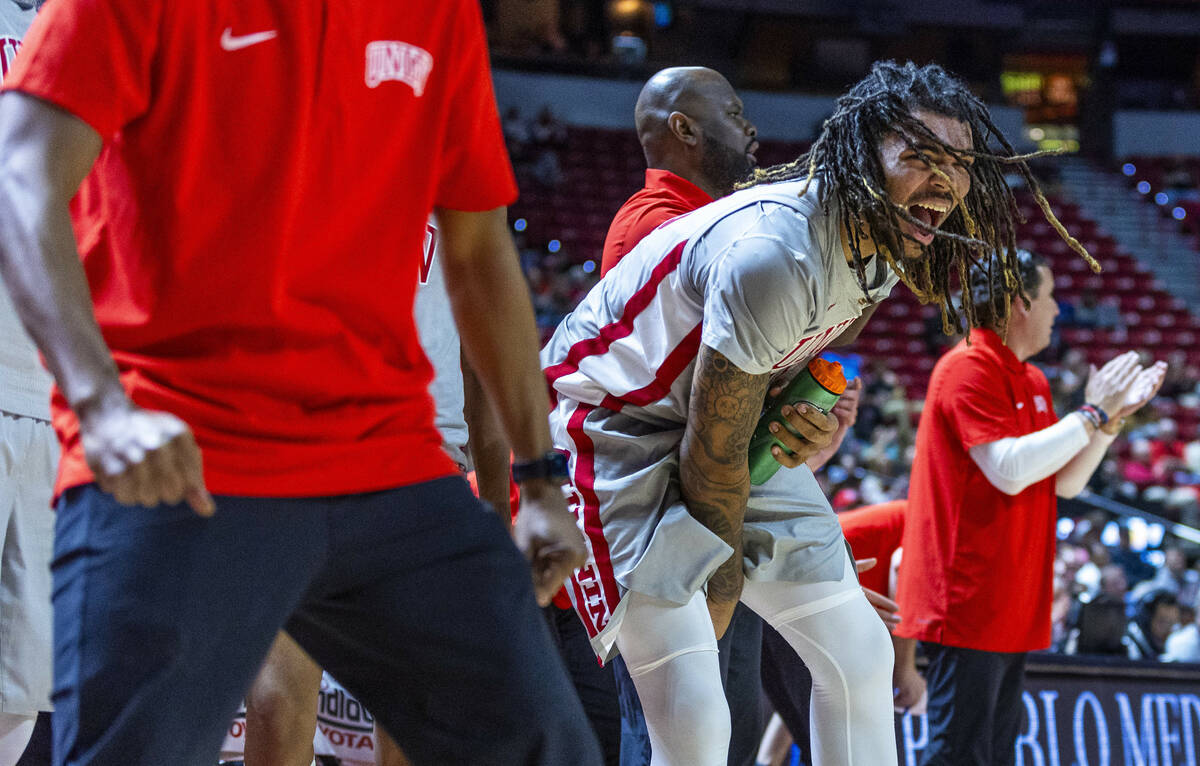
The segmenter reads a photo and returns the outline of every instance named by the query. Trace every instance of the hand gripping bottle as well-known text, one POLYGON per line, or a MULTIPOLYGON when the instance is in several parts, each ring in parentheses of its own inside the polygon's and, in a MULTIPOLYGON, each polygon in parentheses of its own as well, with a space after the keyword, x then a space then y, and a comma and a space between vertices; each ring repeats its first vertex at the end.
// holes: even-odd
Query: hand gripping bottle
POLYGON ((781 413, 782 406, 807 403, 828 414, 846 388, 847 383, 839 363, 817 358, 811 361, 806 369, 800 371, 779 395, 764 404, 765 413, 761 416, 750 443, 749 458, 750 477, 752 485, 760 485, 766 482, 782 467, 771 453, 771 448, 777 444, 786 454, 791 453, 769 430, 770 423, 777 421, 791 430, 781 413))

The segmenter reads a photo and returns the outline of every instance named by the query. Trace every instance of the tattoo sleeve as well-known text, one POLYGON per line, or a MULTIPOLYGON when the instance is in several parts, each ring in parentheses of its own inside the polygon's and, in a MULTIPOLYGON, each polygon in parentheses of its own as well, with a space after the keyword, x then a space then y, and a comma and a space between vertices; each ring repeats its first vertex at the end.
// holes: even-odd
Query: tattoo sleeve
POLYGON ((742 526, 750 487, 748 463, 749 442, 760 414, 768 386, 769 376, 747 374, 714 349, 702 345, 698 356, 692 385, 689 414, 680 454, 681 491, 690 514, 734 548, 734 554, 710 577, 707 596, 712 601, 731 603, 739 598, 742 585, 742 526))

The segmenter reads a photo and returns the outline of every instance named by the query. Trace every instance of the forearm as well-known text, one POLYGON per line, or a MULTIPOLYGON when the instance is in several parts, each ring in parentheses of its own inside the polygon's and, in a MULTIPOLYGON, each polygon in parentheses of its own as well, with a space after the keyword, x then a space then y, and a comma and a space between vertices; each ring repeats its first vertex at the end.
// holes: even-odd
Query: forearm
MULTIPOLYGON (((76 246, 67 205, 83 175, 51 167, 49 153, 58 150, 72 156, 79 153, 78 147, 62 147, 24 135, 29 126, 13 122, 11 111, 0 127, 0 265, 0 271, 21 321, 43 354, 47 364, 69 404, 78 411, 106 402, 124 401, 117 370, 94 317, 90 293, 76 246)), ((0 101, 5 109, 20 111, 23 103, 7 94, 0 101)), ((88 167, 94 154, 88 145, 82 149, 88 167)))
POLYGON ((733 554, 709 580, 709 600, 728 603, 738 599, 742 584, 742 526, 750 488, 748 461, 749 442, 767 390, 767 376, 753 376, 739 369, 718 352, 704 345, 698 356, 692 385, 688 420, 680 450, 680 476, 682 497, 691 515, 733 548, 733 554))
POLYGON ((1067 498, 1076 497, 1082 491, 1101 462, 1117 435, 1098 430, 1091 435, 1088 445, 1065 465, 1056 475, 1056 495, 1067 498))
POLYGON ((527 286, 520 271, 517 253, 507 229, 504 207, 483 213, 438 210, 438 217, 446 237, 445 278, 464 354, 477 375, 518 461, 535 459, 551 449, 547 412, 548 406, 546 387, 538 361, 538 338, 527 286))
POLYGON ((895 658, 895 669, 898 671, 904 669, 915 669, 915 665, 916 649, 917 643, 916 639, 902 637, 893 633, 891 637, 895 658))
POLYGON ((1079 414, 1071 413, 1051 426, 1021 437, 1011 437, 970 448, 971 457, 994 486, 1007 494, 1015 495, 1029 486, 1057 473, 1089 444, 1091 428, 1079 414))
POLYGON ((734 602, 740 597, 743 580, 742 562, 743 558, 742 528, 750 486, 748 469, 714 472, 710 462, 696 453, 703 451, 685 441, 680 454, 681 493, 689 514, 733 548, 733 553, 709 579, 707 597, 713 601, 734 602))
POLYGON ((511 526, 512 513, 509 496, 510 484, 509 458, 510 450, 502 434, 499 422, 489 404, 476 376, 464 359, 463 368, 464 390, 464 414, 468 427, 469 438, 468 449, 474 468, 480 498, 490 504, 506 526, 511 526))

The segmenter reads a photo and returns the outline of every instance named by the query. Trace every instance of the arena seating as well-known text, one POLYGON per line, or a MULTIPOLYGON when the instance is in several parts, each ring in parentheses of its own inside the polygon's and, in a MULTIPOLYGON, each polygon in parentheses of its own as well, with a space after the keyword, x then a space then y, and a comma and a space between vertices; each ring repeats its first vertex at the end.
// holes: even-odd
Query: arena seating
MULTIPOLYGON (((1187 353, 1191 362, 1200 365, 1200 322, 1182 302, 1168 294, 1138 262, 1074 205, 1051 198, 1052 207, 1066 227, 1101 264, 1103 271, 1097 275, 1054 231, 1028 193, 1018 194, 1018 205, 1026 222, 1019 227, 1019 244, 1051 259, 1058 300, 1078 304, 1082 292, 1093 289, 1100 297, 1101 306, 1119 317, 1120 329, 1061 328, 1062 339, 1068 346, 1082 348, 1090 361, 1100 363, 1129 348, 1145 348, 1160 360, 1176 349, 1187 353)), ((526 219, 525 238, 531 246, 543 246, 553 238, 562 242, 562 250, 573 262, 599 261, 607 226, 622 203, 642 185, 645 162, 634 132, 572 127, 560 158, 564 181, 556 189, 542 189, 522 178, 522 195, 509 217, 526 219)), ((912 396, 922 397, 937 354, 925 340, 926 327, 938 313, 934 306, 921 306, 907 289, 900 285, 891 300, 883 304, 854 349, 868 358, 885 356, 912 396)), ((808 147, 798 143, 764 142, 759 154, 760 164, 767 165, 792 160, 808 147)), ((1186 439, 1196 436, 1197 414, 1188 410, 1180 419, 1181 435, 1186 439)))

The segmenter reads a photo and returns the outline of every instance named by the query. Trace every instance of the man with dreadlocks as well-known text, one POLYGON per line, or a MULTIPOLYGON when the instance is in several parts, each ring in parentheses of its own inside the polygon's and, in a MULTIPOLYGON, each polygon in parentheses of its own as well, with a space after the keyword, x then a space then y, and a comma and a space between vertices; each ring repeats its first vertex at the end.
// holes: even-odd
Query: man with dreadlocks
POLYGON ((1155 395, 1167 369, 1162 362, 1142 370, 1133 351, 1123 354, 1090 375, 1085 391, 1088 404, 1059 420, 1053 411, 1050 387, 1042 371, 1026 360, 1048 346, 1058 308, 1053 296, 1053 277, 1044 259, 1024 250, 1016 252, 1020 280, 1009 288, 999 257, 986 258, 970 268, 970 291, 977 326, 966 340, 943 356, 934 368, 917 436, 897 597, 902 606, 896 651, 911 656, 919 639, 927 659, 929 741, 920 762, 927 766, 1007 766, 1014 762, 1026 652, 1049 647, 1057 496, 1073 497, 1081 491, 1115 438, 1122 421, 1155 395))
POLYGON ((716 642, 741 599, 782 634, 812 670, 814 763, 876 766, 896 763, 891 701, 892 650, 888 634, 858 585, 838 522, 803 461, 829 443, 837 420, 802 404, 783 414, 800 433, 777 432, 795 467, 751 489, 746 451, 769 386, 794 374, 901 280, 954 317, 948 292, 951 271, 964 269, 968 251, 1012 247, 1014 203, 1002 174, 1010 162, 1029 175, 966 86, 938 67, 880 63, 842 99, 809 153, 791 164, 759 172, 753 185, 653 230, 611 270, 561 325, 541 355, 556 403, 550 420, 557 447, 569 453, 575 512, 586 533, 591 555, 567 589, 602 661, 623 654, 645 710, 655 764, 724 765, 731 723, 719 678, 716 642))

